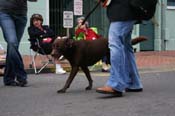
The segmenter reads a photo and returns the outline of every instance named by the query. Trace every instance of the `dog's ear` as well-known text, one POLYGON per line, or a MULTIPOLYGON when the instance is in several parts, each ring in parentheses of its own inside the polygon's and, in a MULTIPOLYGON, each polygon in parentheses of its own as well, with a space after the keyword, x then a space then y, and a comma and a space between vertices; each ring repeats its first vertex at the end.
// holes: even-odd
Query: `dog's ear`
POLYGON ((66 48, 72 48, 74 45, 74 40, 69 38, 68 37, 65 41, 65 44, 66 48))

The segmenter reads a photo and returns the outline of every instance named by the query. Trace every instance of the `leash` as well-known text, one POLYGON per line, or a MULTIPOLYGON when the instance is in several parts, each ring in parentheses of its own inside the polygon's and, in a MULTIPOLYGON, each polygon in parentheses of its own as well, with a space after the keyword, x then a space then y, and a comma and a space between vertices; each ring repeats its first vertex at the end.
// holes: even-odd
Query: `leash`
POLYGON ((92 13, 94 12, 96 8, 100 5, 101 1, 99 0, 99 1, 95 6, 87 15, 82 23, 83 26, 84 24, 92 13))

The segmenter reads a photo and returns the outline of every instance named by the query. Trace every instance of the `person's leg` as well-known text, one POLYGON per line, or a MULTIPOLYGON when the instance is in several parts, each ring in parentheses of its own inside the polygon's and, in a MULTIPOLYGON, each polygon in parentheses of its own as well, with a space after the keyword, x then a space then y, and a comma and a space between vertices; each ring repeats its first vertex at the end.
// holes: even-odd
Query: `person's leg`
POLYGON ((7 85, 10 83, 15 81, 15 77, 17 76, 18 70, 18 69, 21 65, 21 61, 22 59, 18 50, 19 45, 19 41, 17 37, 17 35, 15 21, 12 16, 9 15, 5 13, 0 12, 0 25, 2 29, 5 41, 7 42, 7 51, 6 64, 4 76, 4 84, 7 85))
MULTIPOLYGON (((14 58, 17 64, 18 63, 17 67, 16 65, 16 73, 17 79, 20 83, 25 84, 27 83, 27 74, 24 68, 23 60, 22 59, 21 54, 20 54, 18 49, 17 48, 15 54, 16 52, 16 54, 14 58)), ((13 16, 15 22, 16 30, 16 34, 18 41, 18 43, 20 43, 21 39, 23 35, 24 31, 27 21, 27 17, 25 16, 13 16)), ((18 45, 19 48, 19 44, 18 45)))
POLYGON ((13 64, 13 60, 10 58, 14 55, 12 54, 13 48, 12 49, 10 48, 11 44, 13 44, 17 46, 18 44, 18 40, 17 42, 15 27, 13 19, 7 14, 0 12, 0 25, 3 32, 4 38, 7 43, 7 50, 6 63, 4 75, 4 82, 5 86, 7 83, 7 85, 11 83, 14 83, 15 79, 15 65, 13 64))
POLYGON ((102 72, 109 72, 109 67, 107 61, 107 57, 105 55, 102 59, 102 72))
MULTIPOLYGON (((129 35, 130 35, 134 25, 133 21, 127 21, 125 22, 117 22, 111 23, 109 31, 109 44, 110 52, 111 58, 110 56, 111 64, 111 70, 110 74, 111 74, 107 82, 107 86, 109 86, 118 91, 123 92, 127 86, 126 80, 130 79, 129 78, 129 76, 125 66, 126 66, 126 62, 125 57, 126 59, 125 48, 125 44, 124 46, 125 38, 129 35)), ((129 58, 128 60, 130 60, 129 58)))
POLYGON ((131 89, 140 90, 142 91, 143 86, 141 82, 140 76, 138 72, 138 70, 136 64, 134 53, 134 52, 133 48, 131 44, 131 34, 130 34, 126 37, 125 44, 125 51, 126 55, 125 59, 126 63, 125 67, 128 73, 129 76, 130 77, 125 80, 127 84, 127 88, 131 89))

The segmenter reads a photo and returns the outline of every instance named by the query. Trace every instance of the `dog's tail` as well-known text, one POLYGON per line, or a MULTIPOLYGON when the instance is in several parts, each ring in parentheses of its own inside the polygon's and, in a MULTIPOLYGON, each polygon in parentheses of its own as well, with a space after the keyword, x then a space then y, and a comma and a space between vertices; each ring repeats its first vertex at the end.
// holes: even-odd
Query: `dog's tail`
POLYGON ((147 40, 148 38, 144 36, 141 36, 137 37, 131 40, 131 44, 134 45, 147 40))

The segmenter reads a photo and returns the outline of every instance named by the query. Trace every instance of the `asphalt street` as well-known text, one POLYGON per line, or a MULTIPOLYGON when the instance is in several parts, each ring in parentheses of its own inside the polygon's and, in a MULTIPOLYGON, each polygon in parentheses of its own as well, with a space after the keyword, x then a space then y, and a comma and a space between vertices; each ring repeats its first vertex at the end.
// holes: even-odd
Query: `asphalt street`
POLYGON ((144 91, 139 93, 124 93, 124 96, 120 98, 103 95, 95 92, 96 88, 104 85, 107 79, 108 79, 109 73, 93 72, 91 74, 93 78, 94 82, 93 89, 89 91, 85 91, 85 88, 88 84, 86 79, 83 73, 78 73, 71 86, 66 93, 62 94, 57 94, 57 90, 61 88, 65 83, 68 76, 68 73, 64 75, 50 74, 28 75, 29 86, 24 88, 18 87, 7 87, 3 86, 3 81, 0 76, 0 116, 175 116, 175 72, 173 71, 171 72, 163 72, 145 73, 141 73, 141 76, 144 87, 144 91))

